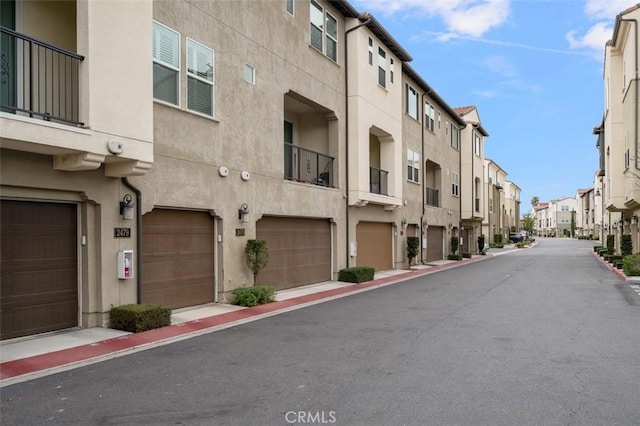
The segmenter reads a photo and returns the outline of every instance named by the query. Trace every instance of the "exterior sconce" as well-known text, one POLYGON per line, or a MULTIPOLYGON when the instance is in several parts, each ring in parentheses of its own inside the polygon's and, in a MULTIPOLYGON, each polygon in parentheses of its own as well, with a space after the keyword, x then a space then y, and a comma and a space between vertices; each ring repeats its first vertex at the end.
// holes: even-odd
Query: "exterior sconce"
POLYGON ((631 217, 631 224, 637 224, 638 222, 638 216, 635 215, 631 217))
POLYGON ((428 223, 426 220, 422 222, 422 228, 425 229, 428 227, 428 223))
POLYGON ((599 188, 597 189, 596 190, 594 195, 598 197, 601 195, 599 188))
POLYGON ((131 194, 126 194, 120 202, 120 214, 124 220, 132 220, 133 218, 134 205, 131 194))
POLYGON ((248 222, 248 218, 247 216, 249 213, 248 209, 248 205, 244 202, 240 207, 238 211, 238 219, 244 223, 248 222))
POLYGON ((401 226, 403 230, 407 228, 408 225, 406 217, 405 219, 404 217, 401 221, 401 226))

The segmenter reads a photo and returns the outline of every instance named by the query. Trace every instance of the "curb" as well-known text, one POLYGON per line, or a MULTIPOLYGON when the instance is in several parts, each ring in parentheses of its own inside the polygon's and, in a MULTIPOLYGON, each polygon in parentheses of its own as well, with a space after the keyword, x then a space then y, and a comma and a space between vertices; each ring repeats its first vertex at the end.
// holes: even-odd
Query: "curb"
POLYGON ((619 270, 612 265, 608 262, 605 261, 602 257, 598 256, 598 254, 592 251, 592 255, 597 258, 600 262, 600 263, 604 265, 611 271, 621 280, 626 282, 628 278, 624 273, 624 272, 619 270))

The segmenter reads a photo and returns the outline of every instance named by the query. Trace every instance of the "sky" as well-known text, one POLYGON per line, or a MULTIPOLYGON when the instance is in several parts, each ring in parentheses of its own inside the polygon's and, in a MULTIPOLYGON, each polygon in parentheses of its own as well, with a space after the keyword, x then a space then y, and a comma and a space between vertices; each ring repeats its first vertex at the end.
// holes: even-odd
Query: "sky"
POLYGON ((537 196, 541 202, 575 196, 578 189, 592 188, 599 163, 594 127, 601 124, 604 110, 604 46, 611 39, 616 15, 636 4, 638 0, 350 0, 351 4, 360 12, 370 12, 413 58, 410 66, 452 107, 476 105, 483 126, 490 135, 485 140, 485 157, 494 161, 508 174, 507 178, 521 188, 521 214, 531 211, 531 198, 537 196))

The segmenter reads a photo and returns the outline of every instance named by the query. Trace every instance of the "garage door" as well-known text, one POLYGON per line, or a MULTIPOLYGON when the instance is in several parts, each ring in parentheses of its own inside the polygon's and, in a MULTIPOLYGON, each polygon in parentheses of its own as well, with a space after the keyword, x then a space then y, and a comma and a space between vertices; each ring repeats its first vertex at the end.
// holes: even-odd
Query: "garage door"
POLYGON ((1 340, 78 326, 78 283, 77 232, 77 206, 73 204, 32 202, 1 200, 0 205, 1 229, 1 283, 0 296, 1 318, 1 340))
POLYGON ((271 217, 265 217, 257 221, 256 239, 266 240, 269 253, 269 261, 267 265, 258 275, 258 284, 273 286, 277 289, 286 289, 331 280, 331 233, 330 222, 325 219, 318 219, 271 217))
POLYGON ((443 260, 443 227, 429 226, 427 229, 427 256, 426 261, 443 260))
POLYGON ((208 212, 201 212, 155 209, 143 216, 142 275, 142 302, 160 304, 174 309, 213 302, 215 297, 214 292, 214 220, 208 212))
POLYGON ((392 242, 392 226, 388 223, 366 222, 360 222, 356 228, 357 254, 356 264, 359 266, 368 266, 373 267, 376 271, 393 269, 392 242))

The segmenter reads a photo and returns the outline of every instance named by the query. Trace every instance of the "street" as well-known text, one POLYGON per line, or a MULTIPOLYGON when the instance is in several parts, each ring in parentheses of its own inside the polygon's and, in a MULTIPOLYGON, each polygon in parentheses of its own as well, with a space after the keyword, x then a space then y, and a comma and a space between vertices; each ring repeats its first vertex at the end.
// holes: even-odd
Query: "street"
POLYGON ((640 303, 634 306, 623 292, 621 282, 592 255, 593 242, 564 239, 541 239, 536 246, 403 282, 327 302, 111 360, 2 388, 0 418, 3 425, 107 425, 111 424, 266 425, 309 424, 363 425, 640 425, 640 303))

